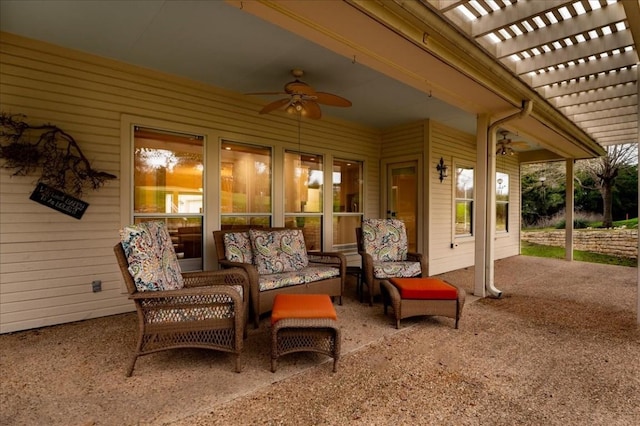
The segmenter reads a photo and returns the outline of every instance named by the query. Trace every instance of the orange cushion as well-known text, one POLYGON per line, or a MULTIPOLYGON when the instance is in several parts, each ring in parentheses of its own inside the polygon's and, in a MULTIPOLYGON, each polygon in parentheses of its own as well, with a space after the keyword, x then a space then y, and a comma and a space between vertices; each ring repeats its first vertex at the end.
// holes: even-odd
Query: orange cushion
POLYGON ((323 318, 337 320, 337 315, 333 305, 329 296, 324 294, 279 294, 275 296, 271 316, 271 324, 275 324, 279 320, 289 318, 316 319, 323 318))
POLYGON ((426 299, 449 300, 453 300, 457 299, 457 288, 439 279, 433 278, 391 278, 390 281, 399 291, 402 299, 417 299, 422 300, 426 299))

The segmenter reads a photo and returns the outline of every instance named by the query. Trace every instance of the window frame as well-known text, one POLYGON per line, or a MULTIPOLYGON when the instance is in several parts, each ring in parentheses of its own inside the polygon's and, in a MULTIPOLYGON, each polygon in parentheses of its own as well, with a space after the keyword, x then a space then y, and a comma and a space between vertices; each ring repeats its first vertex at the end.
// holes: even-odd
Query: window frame
POLYGON ((496 177, 495 181, 496 187, 496 198, 495 213, 496 215, 495 232, 501 234, 505 234, 509 232, 509 212, 511 191, 510 190, 510 175, 506 172, 500 171, 496 171, 496 177), (506 196, 506 200, 498 200, 498 188, 500 176, 498 175, 503 175, 507 178, 506 189, 507 191, 506 196), (505 218, 504 225, 504 229, 498 227, 498 208, 499 204, 505 206, 504 216, 505 218))
POLYGON ((475 213, 476 181, 476 168, 473 163, 454 159, 452 163, 453 174, 452 181, 452 238, 457 241, 471 240, 475 238, 475 227, 474 227, 476 212, 475 213), (472 198, 457 198, 457 191, 458 169, 471 170, 473 174, 472 185, 473 194, 472 198), (469 225, 469 233, 459 234, 457 231, 457 207, 460 202, 469 203, 470 214, 469 225))
MULTIPOLYGON (((205 257, 204 243, 206 211, 206 176, 205 172, 207 139, 205 134, 194 131, 186 131, 166 128, 162 126, 142 124, 133 121, 130 125, 130 148, 128 152, 130 156, 129 168, 130 178, 128 186, 130 197, 128 216, 130 217, 130 223, 138 223, 150 220, 162 220, 166 223, 178 221, 193 221, 191 225, 199 223, 200 231, 200 246, 198 250, 195 246, 192 250, 200 253, 200 257, 180 258, 180 252, 176 252, 181 269, 185 271, 199 271, 204 269, 205 257), (197 139, 201 142, 201 154, 202 168, 200 193, 201 197, 201 207, 199 212, 168 212, 164 211, 144 212, 136 211, 136 158, 136 132, 143 129, 153 134, 170 136, 178 138, 197 139)), ((170 232, 177 232, 178 228, 170 229, 170 232)), ((193 233, 189 233, 189 238, 193 239, 193 233)), ((171 234, 173 239, 178 234, 171 234)), ((174 145, 177 142, 169 142, 174 145)))
MULTIPOLYGON (((282 168, 283 178, 286 183, 287 179, 287 155, 298 156, 294 161, 300 161, 302 167, 306 163, 319 165, 320 166, 309 170, 315 170, 320 171, 322 175, 319 182, 320 192, 318 199, 319 205, 319 209, 312 211, 305 211, 301 205, 299 211, 291 211, 287 209, 287 184, 283 185, 282 203, 284 223, 285 227, 293 227, 302 229, 308 251, 322 251, 324 246, 324 230, 325 204, 324 200, 326 188, 325 186, 326 160, 326 155, 307 152, 303 152, 293 149, 284 149, 284 153, 282 159, 282 168), (308 220, 318 225, 316 226, 306 226, 308 220), (317 161, 310 160, 314 157, 317 161)), ((305 184, 308 193, 304 194, 299 193, 295 195, 309 197, 309 184, 311 177, 310 173, 305 184)), ((295 174, 295 170, 291 171, 295 174)))
MULTIPOLYGON (((330 166, 332 187, 331 194, 332 201, 331 208, 331 220, 332 246, 331 251, 336 251, 346 255, 357 254, 357 245, 355 229, 360 226, 364 217, 364 199, 365 195, 364 184, 364 176, 365 164, 363 160, 350 159, 339 157, 333 157, 332 162, 330 166), (359 167, 358 186, 358 199, 356 202, 357 210, 353 212, 353 200, 348 199, 348 194, 346 194, 346 202, 351 201, 351 206, 345 205, 345 211, 335 210, 335 198, 336 184, 333 183, 333 173, 335 172, 336 162, 357 163, 359 167), (350 234, 354 243, 336 244, 336 237, 334 233, 335 227, 335 220, 343 217, 346 218, 358 218, 357 223, 350 234)), ((342 176, 340 184, 342 186, 342 176)))
MULTIPOLYGON (((225 226, 235 226, 237 224, 225 225, 226 219, 234 218, 247 220, 250 223, 241 223, 236 226, 244 228, 252 226, 257 226, 268 227, 273 226, 274 216, 274 164, 276 160, 273 147, 264 144, 240 142, 230 139, 225 138, 220 141, 219 152, 219 173, 218 192, 222 198, 224 180, 223 171, 225 162, 224 155, 224 151, 229 151, 228 146, 244 147, 248 149, 253 148, 259 150, 263 150, 268 153, 270 161, 269 168, 269 212, 250 211, 240 212, 224 212, 223 201, 221 197, 217 207, 220 219, 220 230, 225 226)), ((232 187, 231 191, 232 197, 234 193, 232 187)))

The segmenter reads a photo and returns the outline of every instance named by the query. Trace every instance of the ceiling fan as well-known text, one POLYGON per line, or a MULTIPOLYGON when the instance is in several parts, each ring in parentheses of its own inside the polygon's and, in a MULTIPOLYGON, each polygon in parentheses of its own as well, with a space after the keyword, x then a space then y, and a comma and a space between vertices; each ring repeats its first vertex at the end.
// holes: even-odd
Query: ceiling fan
POLYGON ((301 69, 294 69, 290 71, 295 80, 284 84, 284 92, 271 92, 247 93, 250 95, 287 95, 287 97, 270 103, 260 110, 260 114, 265 114, 283 107, 286 112, 303 116, 314 119, 320 119, 322 115, 319 104, 340 107, 349 107, 353 104, 348 100, 335 94, 317 91, 312 87, 299 79, 305 74, 301 69))
POLYGON ((496 142, 496 155, 514 155, 513 147, 529 148, 527 143, 523 142, 513 141, 509 138, 507 140, 508 131, 501 131, 502 139, 496 142))

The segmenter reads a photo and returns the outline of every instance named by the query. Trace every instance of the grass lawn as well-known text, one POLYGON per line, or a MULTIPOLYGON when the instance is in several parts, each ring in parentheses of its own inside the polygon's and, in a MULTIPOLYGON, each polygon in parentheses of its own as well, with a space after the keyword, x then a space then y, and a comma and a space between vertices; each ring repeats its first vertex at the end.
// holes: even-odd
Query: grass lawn
MULTIPOLYGON (((629 229, 637 229, 638 227, 638 218, 633 218, 633 219, 614 221, 613 224, 614 227, 623 227, 623 226, 629 229)), ((602 222, 593 222, 595 223, 590 223, 590 226, 595 227, 600 227, 602 226, 602 222)))
MULTIPOLYGON (((574 250, 573 252, 574 260, 579 261, 617 265, 622 266, 637 267, 637 260, 589 252, 574 250)), ((563 247, 557 247, 540 245, 522 241, 521 244, 521 254, 529 256, 544 257, 561 259, 565 259, 565 251, 563 247)))

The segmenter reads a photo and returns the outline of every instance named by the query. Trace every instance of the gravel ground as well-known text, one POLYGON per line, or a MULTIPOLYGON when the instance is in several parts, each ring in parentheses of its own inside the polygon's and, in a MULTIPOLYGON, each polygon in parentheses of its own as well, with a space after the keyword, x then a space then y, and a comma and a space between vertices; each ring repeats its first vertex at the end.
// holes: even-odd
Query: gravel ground
MULTIPOLYGON (((136 317, 128 314, 0 336, 0 425, 161 425, 608 425, 640 425, 640 328, 636 321, 637 269, 518 256, 496 262, 496 286, 505 292, 501 299, 468 300, 457 331, 451 318, 423 317, 402 320, 402 330, 395 330, 392 319, 383 315, 380 303, 371 308, 358 302, 351 293, 337 309, 343 334, 343 353, 336 373, 331 373, 331 361, 319 354, 294 354, 281 358, 276 374, 270 372, 268 322, 265 318, 259 330, 250 329, 243 358, 244 369, 241 374, 232 373, 232 359, 228 355, 204 350, 168 351, 140 358, 132 378, 123 377, 135 340, 136 317)), ((472 291, 473 268, 443 274, 444 278, 472 291)))

